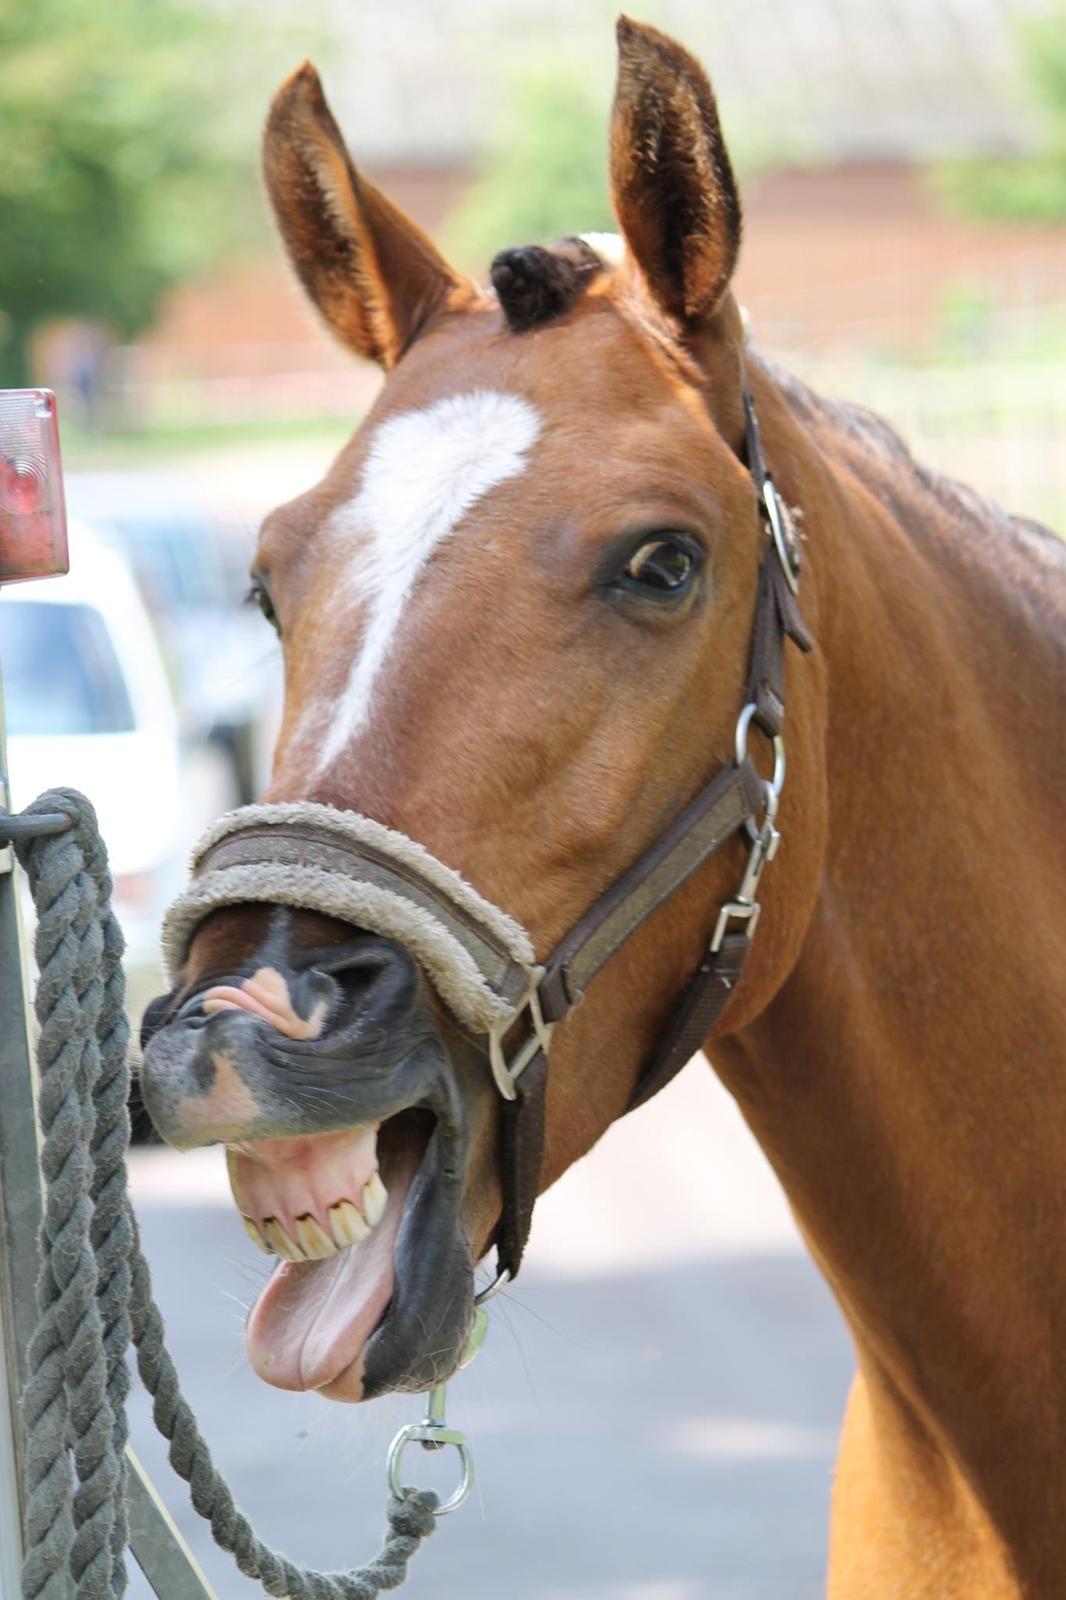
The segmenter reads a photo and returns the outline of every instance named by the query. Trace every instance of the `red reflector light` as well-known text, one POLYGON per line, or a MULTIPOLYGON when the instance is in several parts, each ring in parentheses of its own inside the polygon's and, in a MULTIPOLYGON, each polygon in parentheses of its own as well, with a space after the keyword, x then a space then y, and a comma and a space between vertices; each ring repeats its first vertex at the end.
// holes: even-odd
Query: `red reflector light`
POLYGON ((49 390, 0 390, 0 584, 60 574, 68 570, 67 537, 55 396, 49 390))

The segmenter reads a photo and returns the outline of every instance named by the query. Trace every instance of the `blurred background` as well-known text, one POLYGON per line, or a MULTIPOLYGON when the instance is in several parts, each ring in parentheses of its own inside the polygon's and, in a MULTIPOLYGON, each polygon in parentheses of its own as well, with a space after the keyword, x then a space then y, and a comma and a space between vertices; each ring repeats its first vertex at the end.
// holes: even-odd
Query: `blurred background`
MULTIPOLYGON (((372 398, 378 378, 328 341, 291 281, 259 193, 257 138, 270 93, 305 55, 315 59, 356 158, 464 267, 480 273, 500 246, 611 226, 605 178, 614 7, 595 0, 330 0, 108 0, 39 0, 0 9, 0 388, 43 383, 58 391, 72 528, 71 578, 7 590, 0 601, 0 646, 16 802, 57 780, 84 788, 96 801, 113 856, 136 1010, 157 987, 156 930, 193 838, 210 818, 262 786, 279 705, 279 662, 270 631, 242 601, 258 519, 319 476, 372 398)), ((821 1593, 831 1463, 851 1363, 846 1338, 761 1158, 709 1071, 695 1066, 660 1100, 618 1130, 544 1202, 527 1277, 494 1314, 498 1330, 452 1400, 475 1434, 482 1463, 481 1500, 440 1531, 410 1579, 411 1595, 809 1600, 821 1593)), ((746 229, 738 286, 759 346, 825 392, 864 402, 895 421, 917 454, 1018 511, 1062 528, 1066 513, 1066 6, 1054 0, 656 0, 638 14, 679 36, 709 67, 745 195, 746 229)), ((383 1448, 410 1401, 353 1411, 266 1390, 241 1365, 238 1320, 261 1275, 226 1193, 219 1159, 139 1149, 135 1173, 150 1248, 190 1390, 243 1497, 281 1545, 326 1566, 364 1559, 379 1530, 383 1448)), ((248 1592, 181 1512, 223 1596, 248 1592)))

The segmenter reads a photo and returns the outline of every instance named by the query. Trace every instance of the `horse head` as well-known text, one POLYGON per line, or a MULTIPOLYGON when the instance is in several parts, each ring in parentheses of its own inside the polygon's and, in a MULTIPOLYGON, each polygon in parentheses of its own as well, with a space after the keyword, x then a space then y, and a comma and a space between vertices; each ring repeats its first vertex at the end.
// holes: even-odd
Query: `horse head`
MULTIPOLYGON (((265 131, 265 174, 281 234, 304 288, 338 339, 386 372, 381 394, 321 483, 266 518, 253 564, 253 589, 284 646, 285 703, 267 804, 330 807, 413 842, 514 922, 540 963, 730 759, 745 683, 765 536, 746 442, 745 387, 756 390, 770 432, 779 403, 763 374, 746 361, 741 317, 730 286, 740 241, 740 206, 711 91, 699 64, 656 30, 621 20, 609 174, 620 232, 501 251, 483 288, 451 269, 428 238, 353 166, 313 69, 305 64, 278 91, 265 131)), ((268 1382, 349 1399, 429 1385, 455 1368, 470 1322, 474 1267, 492 1243, 502 1211, 498 1129, 504 1109, 488 1068, 485 1038, 433 980, 414 940, 256 893, 252 866, 246 902, 205 913, 178 955, 174 990, 154 1004, 146 1025, 144 1097, 161 1133, 176 1146, 224 1142, 236 1201, 258 1243, 282 1258, 248 1322, 249 1357, 268 1382)), ((744 870, 746 841, 733 836, 615 951, 554 1035, 534 1189, 548 1186, 618 1118, 744 870)), ((718 1028, 735 1033, 757 1016, 791 970, 816 891, 825 821, 817 755, 823 721, 817 668, 790 699, 790 779, 780 818, 790 846, 765 897, 763 932, 718 1028)), ((775 462, 786 491, 793 461, 775 462)))

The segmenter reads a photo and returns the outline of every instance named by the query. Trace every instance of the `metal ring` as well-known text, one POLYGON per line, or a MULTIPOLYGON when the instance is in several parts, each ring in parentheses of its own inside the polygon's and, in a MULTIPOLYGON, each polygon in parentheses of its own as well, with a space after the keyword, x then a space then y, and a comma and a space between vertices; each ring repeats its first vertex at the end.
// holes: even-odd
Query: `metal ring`
POLYGON ((749 702, 743 708, 738 718, 735 733, 735 762, 738 767, 742 765, 747 755, 747 735, 751 720, 757 709, 755 702, 749 702))
POLYGON ((490 1300, 511 1281, 511 1271, 505 1267, 499 1270, 493 1282, 474 1295, 474 1302, 476 1306, 482 1306, 490 1300))
POLYGON ((774 767, 772 776, 768 783, 768 790, 776 811, 776 803, 779 799, 783 788, 787 769, 784 740, 781 734, 773 735, 772 743, 774 756, 774 767))
MULTIPOLYGON (((462 1506, 468 1497, 474 1481, 474 1464, 473 1457, 465 1438, 451 1430, 446 1430, 448 1436, 436 1443, 436 1449, 450 1443, 458 1450, 462 1466, 462 1477, 457 1488, 449 1498, 433 1508, 433 1515, 439 1517, 449 1514, 462 1506)), ((426 1425, 416 1423, 403 1427, 393 1440, 387 1457, 387 1471, 389 1487, 395 1497, 399 1498, 415 1486, 403 1484, 400 1479, 400 1470, 403 1454, 408 1444, 417 1441, 434 1448, 434 1441, 426 1439, 426 1425)))
MULTIPOLYGON (((750 817, 746 819, 744 826, 748 837, 755 842, 764 834, 767 825, 772 825, 776 816, 787 770, 784 740, 780 733, 769 737, 773 748, 774 764, 772 776, 768 779, 760 778, 764 791, 765 814, 761 823, 750 817)), ((738 767, 748 758, 747 737, 752 720, 758 709, 755 702, 748 702, 739 715, 735 732, 735 760, 738 767)))
MULTIPOLYGON (((742 765, 747 756, 747 736, 751 722, 758 709, 755 702, 748 702, 742 710, 737 721, 735 736, 735 761, 737 766, 742 765)), ((767 784, 775 799, 779 798, 783 787, 786 771, 785 748, 782 734, 775 734, 771 739, 774 755, 774 767, 772 777, 768 780, 762 780, 767 784)))

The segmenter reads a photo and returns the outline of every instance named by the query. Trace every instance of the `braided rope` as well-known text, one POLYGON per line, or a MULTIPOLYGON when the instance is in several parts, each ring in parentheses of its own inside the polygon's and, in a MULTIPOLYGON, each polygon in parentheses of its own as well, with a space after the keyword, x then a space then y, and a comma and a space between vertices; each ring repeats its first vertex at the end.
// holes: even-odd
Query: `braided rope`
POLYGON ((365 1568, 327 1574, 305 1569, 264 1544, 233 1500, 179 1386, 129 1199, 125 1158, 129 1141, 127 1045, 122 936, 110 905, 111 880, 92 805, 78 791, 57 788, 40 797, 23 816, 61 811, 71 818, 72 828, 58 835, 15 841, 19 859, 28 874, 38 918, 36 935, 39 1096, 44 1194, 37 1293, 38 1323, 29 1348, 30 1375, 23 1397, 26 1474, 26 1552, 23 1570, 23 1600, 108 1600, 126 1591, 125 1406, 130 1380, 125 1358, 130 1342, 172 1465, 189 1486, 191 1503, 242 1573, 260 1582, 267 1594, 299 1600, 369 1600, 404 1583, 409 1559, 435 1526, 436 1494, 410 1489, 388 1501, 386 1538, 380 1556, 365 1568))

